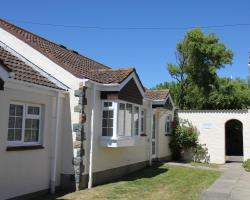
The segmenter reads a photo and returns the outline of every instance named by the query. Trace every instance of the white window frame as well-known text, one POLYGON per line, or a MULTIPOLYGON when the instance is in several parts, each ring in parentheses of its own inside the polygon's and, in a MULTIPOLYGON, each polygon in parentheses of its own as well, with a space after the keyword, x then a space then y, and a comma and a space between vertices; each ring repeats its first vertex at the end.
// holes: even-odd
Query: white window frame
POLYGON ((172 119, 172 115, 170 114, 168 114, 165 119, 165 135, 171 135, 172 133, 171 123, 172 119), (167 126, 169 126, 169 130, 168 131, 167 126))
MULTIPOLYGON (((41 145, 42 131, 41 124, 42 126, 42 106, 38 104, 25 103, 15 102, 10 102, 9 106, 9 110, 11 104, 16 105, 22 105, 23 107, 22 125, 21 140, 19 141, 8 141, 8 130, 7 135, 8 146, 26 146, 41 145), (38 141, 36 142, 24 142, 25 134, 25 123, 26 119, 39 119, 39 132, 38 141), (28 114, 28 106, 39 107, 39 115, 34 115, 28 114)), ((9 118, 9 112, 8 114, 8 120, 9 118)), ((9 119, 8 122, 9 124, 9 119)), ((8 129, 9 131, 9 128, 8 129)))
POLYGON ((145 109, 142 107, 141 106, 139 113, 140 111, 140 119, 139 123, 140 127, 140 132, 139 130, 140 134, 146 134, 145 131, 146 133, 145 128, 145 109), (142 123, 142 118, 143 120, 143 127, 142 125, 141 121, 142 123), (143 116, 142 114, 143 111, 143 116))
MULTIPOLYGON (((140 135, 141 120, 140 122, 141 113, 140 113, 142 105, 137 104, 121 100, 102 100, 102 110, 101 119, 103 122, 103 111, 112 109, 114 113, 113 124, 113 136, 103 136, 102 134, 102 130, 101 131, 101 137, 106 138, 116 139, 120 138, 124 138, 139 137, 140 135), (121 103, 125 104, 125 111, 126 109, 126 104, 130 104, 132 105, 132 117, 131 132, 131 136, 127 136, 126 137, 125 132, 126 116, 124 119, 124 128, 123 126, 124 133, 123 135, 119 135, 118 131, 119 129, 118 119, 119 115, 119 111, 120 103, 121 103), (134 130, 135 130, 134 115, 134 108, 136 105, 139 109, 139 113, 138 118, 139 116, 139 126, 138 135, 135 135, 134 130), (104 107, 104 103, 107 102, 112 102, 112 107, 104 107)), ((103 126, 103 123, 101 126, 101 130, 103 126)))
POLYGON ((115 131, 117 128, 117 102, 115 101, 107 100, 103 100, 102 103, 101 119, 102 123, 100 124, 102 124, 101 128, 101 136, 104 137, 111 138, 109 137, 114 138, 115 138, 115 135, 116 131, 115 131), (103 133, 102 134, 103 122, 103 111, 107 110, 105 111, 110 110, 114 111, 113 112, 113 131, 112 136, 104 136, 102 135, 103 133), (112 106, 110 107, 105 107, 104 104, 106 102, 111 102, 112 104, 112 106))

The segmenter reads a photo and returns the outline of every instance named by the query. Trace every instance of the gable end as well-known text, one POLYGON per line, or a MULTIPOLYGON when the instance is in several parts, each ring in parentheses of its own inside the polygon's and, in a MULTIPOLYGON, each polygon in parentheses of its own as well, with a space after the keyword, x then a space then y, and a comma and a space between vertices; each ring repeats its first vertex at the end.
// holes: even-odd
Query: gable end
POLYGON ((101 99, 105 99, 112 100, 118 99, 137 104, 142 105, 143 101, 143 96, 142 96, 140 91, 136 83, 133 78, 119 91, 102 91, 101 94, 101 99))
POLYGON ((143 96, 142 96, 140 91, 134 79, 132 78, 121 90, 119 93, 119 99, 130 102, 142 105, 143 101, 143 96))

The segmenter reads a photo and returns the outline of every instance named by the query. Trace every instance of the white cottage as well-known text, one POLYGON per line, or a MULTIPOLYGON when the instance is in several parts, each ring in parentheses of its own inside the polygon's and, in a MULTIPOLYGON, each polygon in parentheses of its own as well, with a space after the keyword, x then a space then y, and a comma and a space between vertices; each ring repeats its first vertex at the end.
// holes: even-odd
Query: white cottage
POLYGON ((174 112, 174 105, 168 90, 145 90, 134 68, 113 69, 79 54, 78 52, 68 49, 64 46, 52 42, 5 21, 0 19, 0 156, 0 199, 10 199, 16 197, 26 198, 50 191, 53 193, 57 188, 72 190, 76 187, 85 188, 109 181, 145 167, 151 164, 153 159, 169 159, 171 155, 168 145, 171 134, 171 123, 174 112))

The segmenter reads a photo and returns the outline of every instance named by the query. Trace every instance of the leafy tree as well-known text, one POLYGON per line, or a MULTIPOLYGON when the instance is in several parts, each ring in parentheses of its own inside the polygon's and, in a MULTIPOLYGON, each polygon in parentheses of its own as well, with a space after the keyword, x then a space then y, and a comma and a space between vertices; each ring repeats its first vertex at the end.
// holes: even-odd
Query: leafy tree
MULTIPOLYGON (((224 44, 220 42, 218 38, 213 34, 207 34, 203 33, 200 29, 194 29, 189 31, 188 31, 184 39, 177 44, 177 50, 176 54, 177 64, 168 64, 168 70, 170 74, 176 81, 179 89, 178 98, 176 99, 177 103, 181 109, 185 108, 186 100, 190 91, 198 93, 207 98, 213 88, 218 88, 218 81, 217 70, 224 67, 227 64, 231 64, 233 55, 232 51, 226 48, 224 44)), ((187 105, 188 108, 191 105, 187 105)))
MULTIPOLYGON (((240 109, 247 108, 250 104, 250 79, 244 80, 239 78, 233 79, 227 78, 217 78, 217 82, 218 86, 211 89, 208 97, 203 95, 198 88, 198 86, 192 85, 193 86, 186 89, 186 93, 183 100, 183 109, 240 109)), ((180 90, 179 83, 175 82, 167 82, 158 85, 154 88, 160 89, 169 88, 176 104, 178 107, 178 98, 180 98, 179 93, 180 95, 180 90)))

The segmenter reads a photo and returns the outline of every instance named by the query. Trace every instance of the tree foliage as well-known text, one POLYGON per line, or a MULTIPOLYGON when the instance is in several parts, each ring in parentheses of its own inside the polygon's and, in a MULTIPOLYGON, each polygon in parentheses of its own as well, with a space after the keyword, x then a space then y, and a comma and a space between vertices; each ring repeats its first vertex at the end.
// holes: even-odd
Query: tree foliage
POLYGON ((232 51, 226 48, 226 46, 218 40, 220 39, 213 34, 207 34, 203 33, 200 29, 195 29, 188 31, 183 40, 178 43, 176 49, 177 49, 176 56, 177 64, 168 64, 168 70, 171 76, 177 81, 179 89, 179 93, 178 104, 180 108, 185 108, 185 98, 188 92, 190 92, 190 88, 194 88, 192 91, 196 90, 204 96, 208 97, 209 93, 213 88, 218 87, 217 77, 217 70, 223 68, 227 64, 231 64, 233 55, 232 51))
POLYGON ((238 78, 237 79, 221 78, 216 74, 218 70, 225 67, 228 64, 232 64, 233 53, 213 34, 205 34, 199 29, 194 29, 189 31, 188 31, 183 40, 178 43, 176 49, 176 64, 168 64, 168 70, 171 76, 175 81, 162 83, 156 86, 156 88, 169 88, 177 106, 181 109, 239 109, 247 107, 250 102, 250 86, 249 82, 238 78))

